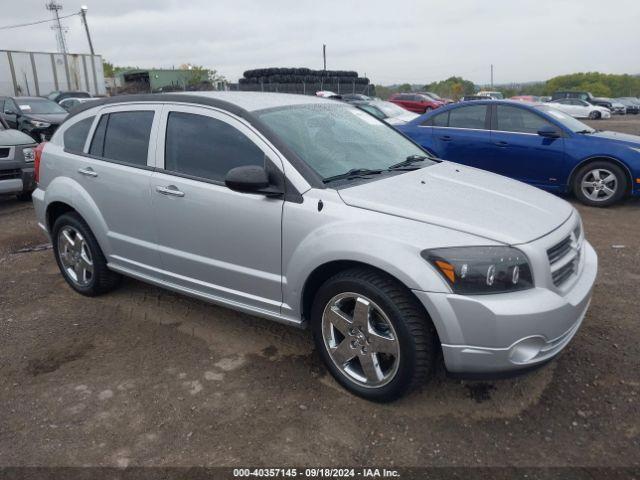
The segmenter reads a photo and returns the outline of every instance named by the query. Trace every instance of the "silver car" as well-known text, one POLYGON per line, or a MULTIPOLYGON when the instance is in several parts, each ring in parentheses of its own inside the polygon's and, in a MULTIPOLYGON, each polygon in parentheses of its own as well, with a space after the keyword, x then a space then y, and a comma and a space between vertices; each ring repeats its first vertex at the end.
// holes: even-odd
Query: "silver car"
POLYGON ((81 106, 36 153, 38 187, 33 195, 39 225, 51 236, 57 263, 69 286, 88 297, 112 291, 122 274, 261 317, 312 330, 318 350, 330 373, 348 390, 369 399, 388 402, 430 378, 441 355, 447 371, 460 375, 495 375, 526 370, 550 360, 566 346, 578 330, 588 308, 597 270, 597 255, 585 238, 579 214, 568 202, 516 181, 434 158, 385 123, 351 105, 316 97, 246 92, 122 96, 81 106))

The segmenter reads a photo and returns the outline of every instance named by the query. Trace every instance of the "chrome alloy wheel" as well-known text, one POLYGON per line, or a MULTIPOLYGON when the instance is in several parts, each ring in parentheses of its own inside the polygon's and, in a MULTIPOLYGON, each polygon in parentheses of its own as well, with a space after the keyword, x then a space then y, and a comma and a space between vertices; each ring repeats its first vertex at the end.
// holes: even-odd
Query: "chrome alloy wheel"
POLYGON ((400 347, 397 334, 390 320, 380 307, 363 295, 349 292, 334 296, 326 305, 322 317, 322 333, 325 346, 332 361, 343 375, 359 385, 370 388, 380 387, 390 382, 397 373, 400 359, 400 347))
POLYGON ((609 170, 601 168, 597 168, 587 172, 582 179, 581 188, 584 195, 591 200, 596 202, 608 200, 616 193, 618 186, 618 179, 614 173, 609 170))
POLYGON ((57 246, 59 257, 65 273, 77 286, 86 287, 92 280, 94 271, 92 258, 90 250, 86 241, 80 232, 73 227, 67 225, 62 228, 58 235, 58 242, 57 246))

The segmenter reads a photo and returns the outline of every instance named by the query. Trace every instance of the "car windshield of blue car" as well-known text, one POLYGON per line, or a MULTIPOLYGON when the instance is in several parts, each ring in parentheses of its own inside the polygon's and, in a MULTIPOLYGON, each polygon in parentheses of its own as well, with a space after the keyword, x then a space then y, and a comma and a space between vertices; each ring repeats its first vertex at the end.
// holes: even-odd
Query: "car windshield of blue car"
POLYGON ((575 133, 594 133, 596 130, 590 127, 584 123, 565 113, 550 106, 544 105, 536 106, 536 108, 549 115, 568 129, 575 133))
POLYGON ((411 168, 420 168, 434 163, 422 149, 383 122, 355 107, 345 104, 325 103, 279 107, 257 112, 257 116, 293 151, 325 180, 357 170, 360 176, 365 175, 364 171, 387 172, 389 168, 409 158, 425 158, 411 165, 411 168))
POLYGON ((21 113, 30 114, 66 114, 68 112, 54 102, 46 99, 21 99, 17 99, 21 113))

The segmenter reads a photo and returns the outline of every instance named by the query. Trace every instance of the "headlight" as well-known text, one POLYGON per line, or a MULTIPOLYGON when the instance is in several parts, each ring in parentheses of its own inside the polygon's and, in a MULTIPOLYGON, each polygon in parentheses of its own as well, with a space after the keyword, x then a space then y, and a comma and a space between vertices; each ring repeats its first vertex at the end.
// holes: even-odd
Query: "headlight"
POLYGON ((518 291, 533 288, 533 279, 531 269, 525 254, 516 248, 495 246, 486 246, 482 247, 458 247, 427 250, 420 253, 428 262, 432 264, 450 286, 454 293, 471 295, 476 294, 491 294, 518 291))
POLYGON ((39 121, 34 120, 30 120, 27 122, 34 126, 40 128, 45 128, 50 126, 50 123, 39 121))
POLYGON ((33 162, 35 157, 34 149, 30 148, 24 148, 23 150, 23 154, 25 162, 33 162))

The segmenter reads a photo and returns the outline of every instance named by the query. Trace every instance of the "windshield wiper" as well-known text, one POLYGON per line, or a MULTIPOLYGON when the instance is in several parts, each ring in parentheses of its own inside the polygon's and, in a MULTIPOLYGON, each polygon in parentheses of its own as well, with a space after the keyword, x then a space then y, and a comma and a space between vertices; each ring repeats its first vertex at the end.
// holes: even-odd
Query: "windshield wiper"
POLYGON ((403 161, 392 165, 388 167, 388 170, 393 170, 398 169, 409 166, 417 162, 425 161, 423 160, 427 159, 427 156, 417 155, 416 155, 410 155, 403 161))
POLYGON ((323 183, 328 183, 336 180, 363 177, 370 175, 382 173, 383 170, 377 169, 355 168, 344 173, 329 177, 323 179, 323 183))
POLYGON ((574 133, 581 134, 591 134, 596 132, 596 130, 594 129, 585 129, 576 132, 574 133))

